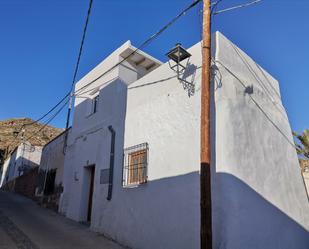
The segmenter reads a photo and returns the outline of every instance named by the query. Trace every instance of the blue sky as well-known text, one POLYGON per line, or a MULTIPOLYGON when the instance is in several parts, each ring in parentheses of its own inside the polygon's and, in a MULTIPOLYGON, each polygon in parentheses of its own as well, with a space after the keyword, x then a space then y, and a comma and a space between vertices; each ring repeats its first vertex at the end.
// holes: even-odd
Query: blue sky
MULTIPOLYGON (((77 56, 89 0, 55 0, 51 1, 31 0, 0 0, 0 28, 1 32, 0 55, 0 82, 1 86, 0 111, 0 119, 15 117, 26 117, 37 118, 56 103, 69 89, 77 56)), ((219 30, 248 54, 280 82, 282 96, 293 130, 300 131, 309 127, 309 86, 308 82, 309 60, 309 0, 264 0, 260 4, 215 16, 213 20, 213 31, 219 30)), ((78 80, 121 44, 130 39, 136 47, 164 25, 185 7, 190 4, 193 0, 160 0, 154 1, 130 0, 94 0, 93 8, 90 20, 83 54, 78 75, 78 80)), ((187 48, 200 40, 200 27, 198 17, 198 10, 196 6, 144 50, 162 61, 167 61, 164 55, 176 42, 180 42, 187 48)), ((220 9, 240 3, 246 2, 246 0, 223 0, 217 8, 220 9)), ((65 123, 65 111, 51 123, 58 127, 63 127, 65 123)))

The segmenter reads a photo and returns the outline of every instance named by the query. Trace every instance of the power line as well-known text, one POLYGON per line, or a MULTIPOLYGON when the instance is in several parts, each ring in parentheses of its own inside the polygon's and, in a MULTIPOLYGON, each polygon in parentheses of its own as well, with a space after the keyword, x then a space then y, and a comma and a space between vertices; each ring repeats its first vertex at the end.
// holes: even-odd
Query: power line
MULTIPOLYGON (((296 148, 294 142, 291 142, 289 138, 287 136, 279 127, 270 117, 257 101, 250 95, 249 96, 253 102, 263 114, 267 119, 274 127, 284 138, 295 150, 296 148)), ((228 68, 221 62, 217 60, 213 60, 214 64, 218 63, 229 73, 246 89, 247 87, 237 75, 236 75, 228 68)))
POLYGON ((41 131, 46 128, 49 123, 61 112, 69 101, 68 99, 57 111, 58 112, 54 113, 54 115, 48 119, 46 123, 36 132, 30 136, 24 139, 26 140, 26 141, 33 137, 41 131))
POLYGON ((43 119, 56 109, 70 94, 71 93, 67 93, 61 100, 46 113, 44 114, 39 118, 33 121, 22 125, 18 132, 19 134, 21 130, 26 126, 32 125, 36 123, 37 123, 43 119))
MULTIPOLYGON (((81 57, 83 49, 83 47, 86 35, 88 24, 91 12, 92 4, 92 2, 94 1, 90 0, 89 3, 86 20, 84 28, 81 42, 79 52, 77 61, 73 76, 73 78, 70 90, 70 96, 66 122, 65 130, 67 130, 69 127, 71 111, 72 110, 74 93, 73 94, 73 89, 76 79, 77 74, 79 67, 81 57)), ((65 151, 67 144, 68 133, 67 132, 65 133, 64 142, 63 153, 65 153, 65 151)))
POLYGON ((84 27, 83 34, 80 47, 77 61, 74 72, 71 86, 71 90, 54 106, 46 113, 44 114, 39 118, 32 122, 25 124, 23 124, 19 131, 19 132, 21 131, 23 127, 35 124, 36 123, 37 123, 43 119, 56 109, 65 99, 69 97, 75 82, 79 66, 84 42, 87 29, 90 15, 91 11, 92 4, 93 0, 90 0, 87 15, 86 22, 84 27))
POLYGON ((46 113, 44 114, 39 118, 33 121, 22 125, 18 131, 18 133, 16 137, 14 139, 8 146, 9 147, 11 147, 16 141, 17 140, 20 133, 24 127, 33 125, 37 123, 46 117, 58 107, 70 94, 69 92, 68 94, 67 94, 54 106, 46 113))
POLYGON ((95 90, 96 89, 98 89, 103 86, 119 78, 120 77, 115 77, 103 83, 98 86, 92 88, 79 93, 74 95, 74 96, 78 97, 84 94, 95 90))
POLYGON ((143 84, 135 86, 129 87, 128 86, 128 90, 139 88, 147 86, 156 84, 161 83, 167 81, 171 79, 173 79, 177 77, 177 75, 169 77, 162 79, 161 79, 151 82, 147 82, 143 84))
POLYGON ((255 1, 243 4, 238 5, 228 8, 214 12, 213 15, 215 15, 229 11, 234 10, 240 8, 247 7, 251 5, 256 4, 262 1, 263 0, 257 0, 255 1))
POLYGON ((73 93, 75 94, 92 84, 101 78, 105 75, 113 70, 129 58, 136 53, 155 39, 168 28, 173 24, 181 17, 186 14, 187 10, 188 11, 200 2, 202 0, 197 0, 195 1, 187 7, 180 13, 169 22, 157 32, 144 41, 140 46, 133 50, 130 54, 125 57, 119 62, 117 63, 106 71, 93 80, 88 83, 75 92, 73 93))
POLYGON ((93 0, 90 0, 89 3, 87 15, 85 24, 82 37, 79 51, 78 56, 77 62, 75 68, 73 76, 73 78, 71 86, 71 92, 73 88, 76 80, 77 74, 79 67, 81 57, 83 49, 83 47, 86 35, 88 24, 91 12, 91 11, 93 0))
POLYGON ((215 12, 219 4, 222 0, 218 0, 217 2, 213 3, 213 5, 211 10, 211 14, 212 16, 215 12))
MULTIPOLYGON (((274 106, 281 114, 286 120, 286 116, 282 109, 277 106, 274 100, 275 99, 272 95, 268 89, 264 84, 260 77, 258 76, 254 70, 246 60, 240 53, 239 51, 234 44, 230 43, 232 47, 244 64, 247 68, 248 70, 255 79, 256 81, 262 88, 266 94, 266 95, 270 101, 274 106)), ((256 66, 262 71, 259 67, 258 65, 256 66)), ((269 81, 267 82, 270 84, 271 84, 269 81)), ((278 97, 280 97, 279 94, 278 97)))
MULTIPOLYGON (((36 135, 41 131, 46 128, 49 123, 62 111, 68 102, 70 100, 68 100, 57 110, 58 111, 54 113, 53 116, 51 116, 41 128, 34 133, 32 134, 28 137, 22 140, 26 141, 30 139, 36 135)), ((8 144, 8 148, 12 146, 15 142, 17 138, 15 138, 13 142, 9 145, 8 144)), ((8 150, 7 155, 11 153, 15 148, 16 147, 12 148, 9 152, 8 150)))
MULTIPOLYGON (((59 102, 44 115, 38 119, 26 125, 31 125, 38 122, 44 118, 57 108, 64 100, 70 96, 70 101, 70 103, 74 94, 78 94, 79 92, 95 82, 102 77, 113 70, 118 66, 147 45, 155 39, 168 28, 173 24, 188 11, 200 2, 202 0, 196 0, 175 17, 162 28, 157 32, 144 41, 140 46, 135 49, 128 55, 109 69, 93 80, 78 90, 74 92, 71 91, 64 96, 59 102)), ((76 78, 78 70, 83 49, 83 46, 85 38, 90 16, 92 4, 93 0, 90 0, 83 34, 80 48, 76 65, 74 72, 71 88, 72 91, 76 78)), ((51 119, 46 122, 49 123, 59 112, 57 112, 51 119)), ((69 101, 66 101, 65 103, 66 105, 69 101)), ((65 107, 61 107, 62 110, 65 107)), ((67 124, 69 119, 67 118, 67 124)))

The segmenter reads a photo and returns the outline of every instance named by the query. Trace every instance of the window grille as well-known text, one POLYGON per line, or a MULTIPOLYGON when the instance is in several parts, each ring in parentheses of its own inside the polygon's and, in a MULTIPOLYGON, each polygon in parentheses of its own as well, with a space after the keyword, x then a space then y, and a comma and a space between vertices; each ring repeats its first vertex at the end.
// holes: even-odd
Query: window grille
POLYGON ((147 176, 148 156, 148 152, 149 148, 147 143, 143 143, 143 144, 136 145, 125 149, 124 152, 124 159, 123 182, 123 186, 129 186, 133 185, 133 186, 145 183, 147 182, 147 176))

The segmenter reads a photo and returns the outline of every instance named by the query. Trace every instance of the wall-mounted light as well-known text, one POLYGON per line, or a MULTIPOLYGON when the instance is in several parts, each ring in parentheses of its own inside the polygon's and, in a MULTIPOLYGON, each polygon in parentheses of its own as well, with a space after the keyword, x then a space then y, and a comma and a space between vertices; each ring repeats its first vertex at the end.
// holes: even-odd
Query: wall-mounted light
POLYGON ((193 82, 188 82, 190 81, 185 80, 184 73, 185 71, 188 67, 189 63, 189 59, 191 55, 186 49, 182 47, 180 43, 177 43, 174 48, 173 48, 165 55, 170 59, 168 62, 171 69, 177 73, 177 78, 183 85, 184 89, 188 89, 188 95, 190 96, 194 94, 194 86, 193 82), (180 63, 184 61, 187 60, 186 63, 180 63))
POLYGON ((185 69, 186 67, 179 62, 181 62, 190 57, 191 57, 191 54, 184 49, 181 45, 180 43, 177 43, 174 48, 171 49, 166 55, 167 57, 176 63, 176 64, 172 66, 170 63, 171 70, 172 69, 177 72, 177 75, 179 75, 180 71, 185 69), (181 70, 179 69, 182 68, 181 70), (176 71, 175 69, 176 67, 176 71))

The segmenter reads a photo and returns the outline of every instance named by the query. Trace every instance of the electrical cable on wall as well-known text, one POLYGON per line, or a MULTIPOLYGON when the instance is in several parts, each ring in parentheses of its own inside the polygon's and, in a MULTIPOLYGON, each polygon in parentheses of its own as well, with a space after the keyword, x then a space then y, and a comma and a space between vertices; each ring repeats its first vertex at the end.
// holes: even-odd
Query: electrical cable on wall
MULTIPOLYGON (((24 125, 32 125, 38 122, 46 117, 58 107, 65 100, 69 97, 71 101, 66 101, 65 104, 72 102, 72 97, 101 78, 105 75, 113 70, 118 66, 140 50, 148 45, 173 24, 181 17, 187 13, 191 9, 198 4, 202 0, 197 0, 192 3, 182 11, 175 17, 158 31, 147 39, 138 47, 120 61, 96 78, 78 90, 74 92, 72 90, 74 86, 76 79, 79 66, 82 53, 88 25, 91 12, 92 0, 90 0, 87 15, 83 33, 81 44, 76 65, 73 76, 71 87, 71 91, 67 93, 59 102, 46 113, 36 120, 32 122, 24 125)), ((50 123, 58 113, 58 112, 49 119, 46 124, 50 123)), ((68 128, 69 118, 67 118, 66 128, 68 128)), ((61 107, 61 111, 62 109, 65 107, 61 107)), ((42 130, 44 129, 39 129, 42 130)))
MULTIPOLYGON (((257 101, 250 95, 249 96, 253 102, 263 114, 267 119, 274 127, 284 138, 295 150, 296 148, 296 147, 293 141, 290 141, 290 139, 288 137, 270 117, 257 101)), ((245 88, 245 90, 247 86, 243 83, 239 77, 234 74, 231 70, 224 65, 224 64, 217 60, 213 60, 214 64, 218 63, 229 73, 241 84, 241 86, 245 88)))

